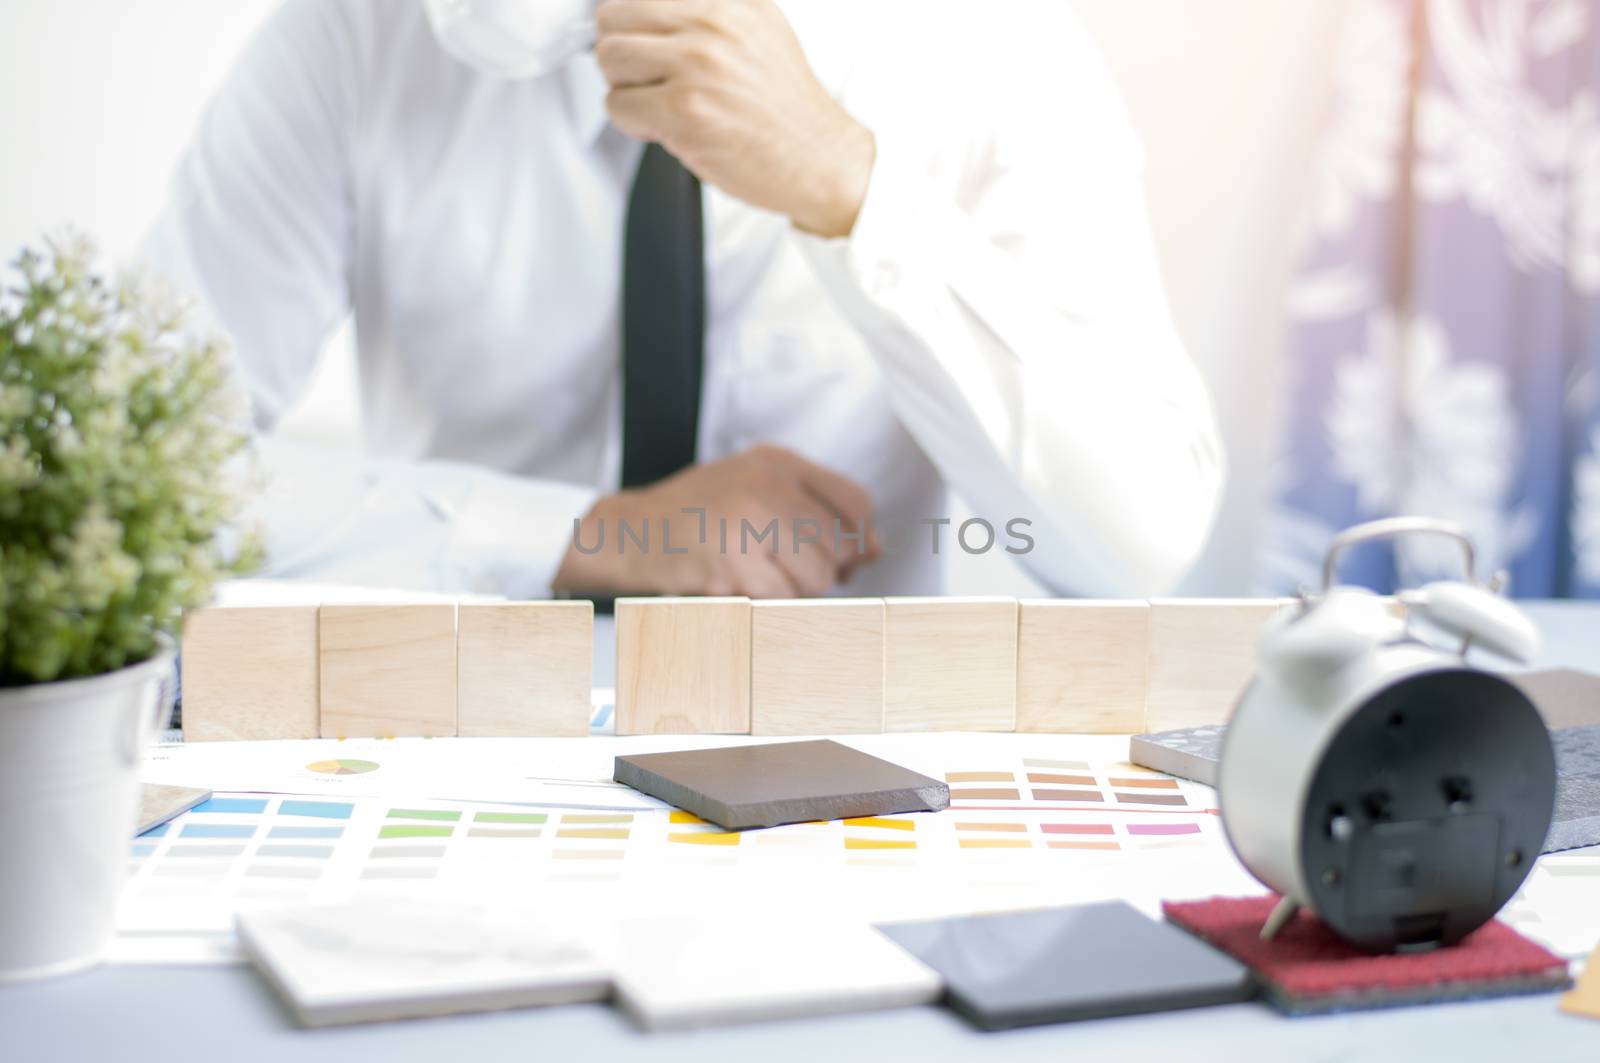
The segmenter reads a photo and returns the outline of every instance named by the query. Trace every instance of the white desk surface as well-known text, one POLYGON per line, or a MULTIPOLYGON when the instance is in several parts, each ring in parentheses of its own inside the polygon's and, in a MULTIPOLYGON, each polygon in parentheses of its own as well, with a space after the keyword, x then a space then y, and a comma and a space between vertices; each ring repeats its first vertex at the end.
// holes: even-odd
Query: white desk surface
MULTIPOLYGON (((244 967, 107 966, 68 978, 0 989, 0 1058, 26 1063, 49 1060, 171 1063, 190 1059, 212 1063, 349 1063, 354 1059, 400 1063, 629 1060, 696 1061, 918 1060, 999 1063, 1014 1060, 1310 1061, 1317 1060, 1583 1061, 1600 1061, 1600 1022, 1558 1013, 1554 995, 1289 1019, 1258 1003, 986 1034, 974 1031, 953 1013, 934 1007, 671 1034, 641 1034, 608 1005, 584 1005, 315 1031, 299 1030, 251 970, 244 967)), ((1540 603, 1530 606, 1547 638, 1541 665, 1600 666, 1600 604, 1540 603)), ((611 685, 612 659, 609 618, 597 624, 595 684, 611 685)))

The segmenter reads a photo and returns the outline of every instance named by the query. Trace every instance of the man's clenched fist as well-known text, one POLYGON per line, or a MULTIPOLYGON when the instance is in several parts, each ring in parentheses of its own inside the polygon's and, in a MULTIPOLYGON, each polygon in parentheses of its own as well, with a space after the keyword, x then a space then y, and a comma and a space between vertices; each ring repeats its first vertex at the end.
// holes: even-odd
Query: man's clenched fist
POLYGON ((788 215, 800 228, 825 236, 849 235, 864 198, 875 155, 874 135, 846 112, 817 81, 788 22, 771 0, 604 0, 598 7, 597 61, 612 87, 607 104, 612 121, 625 133, 641 140, 658 142, 700 178, 753 205, 788 215))

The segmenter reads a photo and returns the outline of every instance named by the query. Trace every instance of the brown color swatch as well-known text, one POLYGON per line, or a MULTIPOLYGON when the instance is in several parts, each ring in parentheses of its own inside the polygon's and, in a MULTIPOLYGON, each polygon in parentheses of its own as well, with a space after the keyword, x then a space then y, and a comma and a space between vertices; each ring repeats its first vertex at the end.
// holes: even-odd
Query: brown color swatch
POLYGON ((1118 792, 1115 796, 1119 802, 1167 805, 1176 806, 1187 806, 1188 802, 1183 794, 1128 793, 1118 792))
POLYGON ((1097 790, 1065 789, 1043 789, 1035 788, 1032 792, 1035 801, 1091 802, 1099 803, 1105 800, 1104 796, 1097 790))
POLYGON ((1021 799, 1019 791, 1015 789, 964 789, 950 791, 951 800, 1006 800, 1015 801, 1021 799))
POLYGON ((967 822, 955 824, 957 831, 997 832, 1008 833, 1025 833, 1027 829, 1026 825, 1022 823, 981 823, 967 822))
POLYGON ((1055 784, 1060 784, 1076 786, 1093 786, 1097 784, 1094 776, 1059 774, 1037 773, 1029 772, 1027 778, 1030 783, 1055 784))

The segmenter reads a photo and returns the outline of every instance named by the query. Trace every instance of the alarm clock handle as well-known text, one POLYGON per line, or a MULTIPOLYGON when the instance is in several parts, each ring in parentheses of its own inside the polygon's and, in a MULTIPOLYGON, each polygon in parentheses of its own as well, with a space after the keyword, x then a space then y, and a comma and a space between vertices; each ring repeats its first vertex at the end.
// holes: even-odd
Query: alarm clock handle
POLYGON ((1413 534, 1439 534, 1455 539, 1462 548, 1466 581, 1475 584, 1475 551, 1472 541, 1465 531, 1456 523, 1425 517, 1401 516, 1376 520, 1355 525, 1340 532, 1331 541, 1324 557, 1322 590, 1325 595, 1334 584, 1343 553, 1351 546, 1413 534))

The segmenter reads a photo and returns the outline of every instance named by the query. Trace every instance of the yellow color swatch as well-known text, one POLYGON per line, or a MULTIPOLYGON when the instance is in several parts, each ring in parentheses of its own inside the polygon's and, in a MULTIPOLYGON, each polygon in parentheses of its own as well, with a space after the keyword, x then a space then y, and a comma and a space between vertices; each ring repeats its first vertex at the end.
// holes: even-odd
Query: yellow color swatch
POLYGON ((911 820, 882 817, 860 817, 847 819, 843 821, 847 826, 879 828, 911 831, 915 829, 915 822, 911 820))
POLYGON ((705 832, 701 833, 673 833, 668 835, 668 841, 674 843, 706 845, 733 846, 739 845, 742 837, 739 833, 730 832, 726 833, 705 832))
POLYGON ((671 824, 702 824, 707 821, 689 812, 681 810, 673 810, 668 817, 671 824))
POLYGON ((915 849, 917 842, 912 839, 886 839, 846 837, 843 846, 848 850, 915 849))
POLYGON ((1008 838, 959 838, 959 844, 961 848, 982 848, 995 849, 999 848, 1014 849, 1030 848, 1032 843, 1028 839, 1008 838))
POLYGON ((557 838, 570 838, 616 840, 625 840, 630 836, 629 828, 562 828, 557 831, 557 838))

